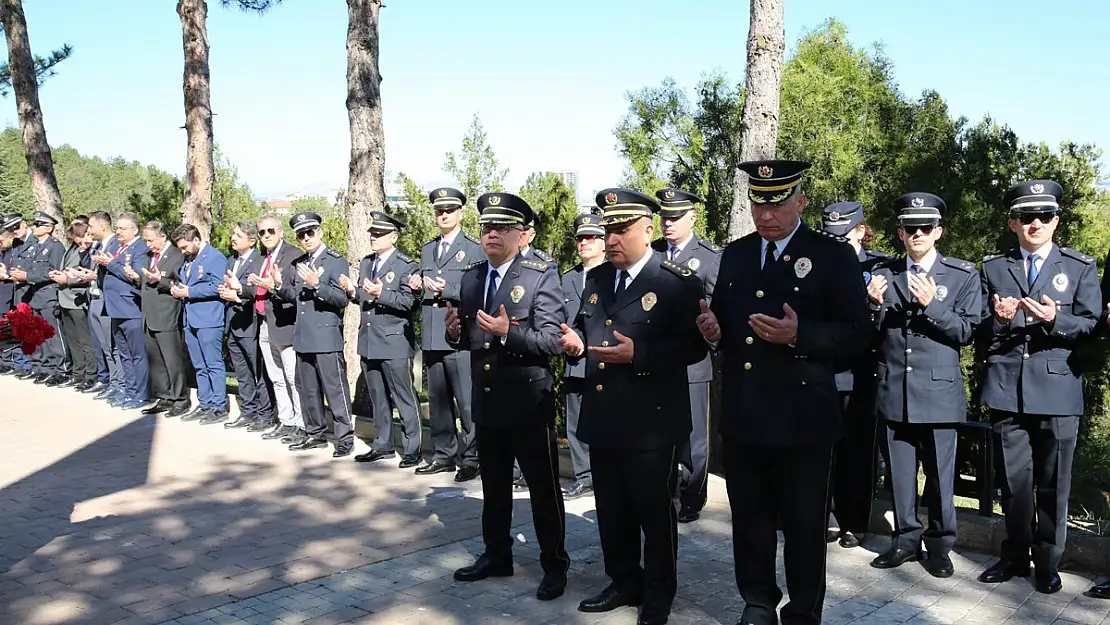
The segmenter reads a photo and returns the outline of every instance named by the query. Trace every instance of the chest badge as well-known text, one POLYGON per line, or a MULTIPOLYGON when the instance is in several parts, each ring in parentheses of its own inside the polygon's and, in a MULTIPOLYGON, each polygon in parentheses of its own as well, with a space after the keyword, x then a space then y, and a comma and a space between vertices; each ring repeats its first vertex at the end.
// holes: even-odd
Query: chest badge
POLYGON ((697 258, 692 258, 688 261, 687 265, 689 269, 695 271, 699 268, 700 264, 700 260, 697 258))
POLYGON ((515 285, 510 293, 510 297, 511 301, 515 304, 520 303, 525 293, 524 287, 520 285, 515 285))
POLYGON ((461 263, 465 257, 465 252, 464 250, 460 250, 455 254, 455 259, 457 263, 461 263))
POLYGON ((596 304, 598 300, 598 294, 596 293, 592 293, 588 300, 589 304, 596 304))
POLYGON ((795 274, 799 278, 805 278, 811 271, 813 267, 812 261, 807 257, 801 257, 795 262, 794 267, 795 274))
POLYGON ((873 275, 869 272, 866 271, 862 273, 863 277, 863 278, 865 286, 869 284, 873 275))
POLYGON ((43 248, 41 254, 41 255, 45 256, 49 254, 50 250, 49 248, 43 248))
POLYGON ((941 285, 937 285, 935 295, 938 301, 945 301, 948 294, 948 288, 943 284, 941 285))
POLYGON ((395 278, 395 272, 391 271, 385 275, 385 279, 387 283, 392 283, 395 278))
POLYGON ((653 292, 648 292, 642 296, 641 301, 642 308, 646 312, 651 311, 658 301, 657 295, 653 292))
POLYGON ((199 265, 198 268, 198 278, 203 278, 204 276, 204 270, 203 265, 199 265))
POLYGON ((1069 284, 1069 280, 1067 275, 1063 273, 1059 273, 1053 277, 1052 283, 1054 288, 1059 292, 1063 292, 1067 289, 1069 284))

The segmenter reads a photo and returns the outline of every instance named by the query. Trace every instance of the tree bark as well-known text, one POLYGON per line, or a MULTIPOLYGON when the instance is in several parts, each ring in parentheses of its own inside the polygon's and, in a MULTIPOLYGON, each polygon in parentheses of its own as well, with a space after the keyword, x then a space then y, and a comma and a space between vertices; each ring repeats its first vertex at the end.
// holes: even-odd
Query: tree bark
POLYGON ((54 230, 58 233, 64 232, 65 223, 62 201, 53 165, 51 151, 47 138, 39 98, 36 70, 31 52, 25 15, 20 0, 3 0, 0 4, 0 16, 6 35, 13 91, 15 95, 22 142, 29 173, 34 204, 35 208, 48 214, 59 221, 59 227, 54 230))
MULTIPOLYGON (((384 174, 385 160, 383 120, 381 102, 379 60, 379 12, 382 5, 381 0, 348 0, 349 20, 346 46, 347 50, 347 105, 351 147, 349 167, 349 183, 346 208, 348 220, 348 256, 354 273, 361 259, 371 251, 368 230, 371 210, 385 210, 384 174)), ((359 369, 356 350, 360 312, 353 306, 347 309, 344 327, 345 352, 348 365, 348 376, 353 384, 358 377, 359 369)))
MULTIPOLYGON (((783 12, 784 0, 750 0, 750 27, 747 48, 747 63, 745 93, 740 128, 740 140, 739 158, 740 162, 775 158, 779 124, 781 77, 785 47, 783 12)), ((730 242, 755 231, 748 198, 748 175, 738 168, 734 171, 733 200, 730 212, 728 233, 730 242)))
POLYGON ((184 57, 183 87, 188 147, 186 169, 186 193, 181 209, 181 222, 195 225, 201 232, 202 238, 207 240, 210 235, 212 220, 211 209, 214 171, 213 152, 213 126, 211 106, 209 55, 209 44, 206 25, 207 5, 205 0, 179 0, 177 10, 182 26, 184 57))

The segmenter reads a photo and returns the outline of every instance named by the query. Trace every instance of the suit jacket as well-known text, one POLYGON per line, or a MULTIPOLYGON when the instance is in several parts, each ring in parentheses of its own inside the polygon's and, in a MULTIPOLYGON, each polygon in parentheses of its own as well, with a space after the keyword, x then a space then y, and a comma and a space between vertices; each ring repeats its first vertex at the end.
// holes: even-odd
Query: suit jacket
MULTIPOLYGON (((183 302, 170 294, 171 285, 178 276, 185 257, 176 246, 168 242, 158 261, 157 268, 164 274, 159 282, 149 282, 144 275, 141 294, 144 327, 153 332, 180 331, 182 327, 183 302)), ((155 255, 153 251, 148 249, 143 266, 148 270, 152 270, 152 265, 155 255)))
POLYGON ((488 260, 473 264, 462 276, 459 309, 461 327, 460 338, 447 344, 471 351, 472 411, 474 422, 485 427, 506 428, 555 424, 554 378, 550 365, 551 357, 562 353, 559 341, 561 334, 560 325, 567 320, 557 273, 552 265, 541 261, 524 259, 518 254, 502 271, 503 275, 493 301, 488 309, 495 316, 503 303, 510 320, 509 333, 504 339, 482 332, 477 323, 477 312, 484 305, 488 260))
POLYGON ((130 280, 124 271, 125 264, 131 267, 142 278, 141 269, 148 257, 149 248, 141 238, 137 238, 125 246, 117 239, 113 238, 105 248, 106 252, 115 257, 103 268, 101 289, 103 293, 105 311, 109 317, 117 319, 142 319, 141 300, 141 288, 139 282, 130 280))
MULTIPOLYGON (((873 392, 874 386, 877 345, 873 341, 867 350, 853 358, 839 359, 838 364, 838 371, 836 375, 836 383, 838 391, 845 392, 857 391, 861 394, 873 392)), ((865 286, 870 282, 872 272, 876 264, 891 257, 886 254, 861 247, 858 256, 865 286)))
POLYGON ((704 292, 703 283, 687 267, 654 254, 618 298, 614 293, 616 286, 616 269, 608 261, 589 271, 583 293, 584 301, 572 325, 585 346, 616 346, 615 332, 619 332, 634 342, 633 362, 626 364, 603 363, 587 351, 585 355, 585 381, 577 436, 592 447, 651 449, 677 445, 689 438, 692 422, 687 376, 688 366, 703 359, 709 350, 696 325, 704 292))
POLYGON ((225 310, 224 301, 218 297, 218 287, 223 283, 227 269, 227 258, 210 244, 205 244, 193 260, 186 258, 178 274, 178 281, 189 287, 189 294, 185 301, 183 323, 185 327, 196 329, 205 328, 223 328, 225 324, 225 310))
MULTIPOLYGON (((16 283, 10 280, 0 280, 0 315, 4 314, 14 307, 16 283)), ((0 250, 0 263, 7 268, 11 268, 13 259, 15 258, 16 246, 22 244, 18 239, 13 241, 12 247, 0 250)))
POLYGON ((711 306, 719 322, 723 398, 719 430, 723 437, 736 443, 789 446, 831 445, 838 437, 841 402, 835 383, 835 358, 861 352, 872 334, 864 285, 853 248, 801 225, 773 265, 761 271, 761 238, 756 232, 730 243, 722 255, 717 287, 711 306), (760 313, 777 318, 784 317, 784 304, 789 304, 798 316, 798 332, 794 347, 766 342, 749 327, 749 315, 760 313))
MULTIPOLYGON (((285 346, 292 345, 294 329, 297 317, 297 308, 295 302, 281 299, 268 291, 263 294, 264 315, 270 340, 274 345, 285 346)), ((282 241, 279 246, 271 262, 279 268, 283 276, 293 276, 297 273, 293 264, 304 252, 300 248, 282 241)), ((264 262, 267 254, 264 250, 262 257, 264 262)), ((259 290, 256 288, 252 290, 257 295, 259 290)))
MULTIPOLYGON (((252 249, 247 259, 241 263, 234 275, 241 282, 242 292, 239 296, 239 302, 225 302, 225 335, 243 338, 257 338, 259 329, 258 323, 259 319, 254 308, 255 294, 257 287, 249 285, 247 281, 247 276, 252 273, 259 274, 267 257, 256 249, 252 249)), ((233 272, 239 254, 228 259, 228 270, 233 272)))
MULTIPOLYGON (((584 284, 583 276, 586 272, 583 265, 580 263, 562 275, 561 284, 568 322, 572 322, 576 318, 581 307, 584 284)), ((563 378, 585 378, 586 361, 584 357, 574 357, 564 354, 564 363, 563 378)))
MULTIPOLYGON (((58 286, 58 306, 65 309, 87 309, 88 303, 88 281, 71 280, 67 279, 67 283, 58 286)), ((61 269, 67 269, 87 266, 89 254, 88 250, 83 251, 76 245, 71 244, 65 250, 62 261, 61 269)))
MULTIPOLYGON (((23 256, 29 253, 29 248, 33 248, 38 242, 32 237, 30 237, 26 240, 14 239, 12 247, 10 251, 9 258, 8 269, 17 268, 26 269, 30 261, 23 256)), ((13 290, 13 305, 27 301, 26 297, 31 286, 26 282, 21 282, 11 281, 13 290)))
POLYGON ((357 350, 360 357, 368 359, 407 359, 415 355, 415 334, 413 326, 413 316, 416 306, 416 297, 408 284, 408 278, 419 270, 417 263, 410 257, 395 249, 379 267, 377 276, 382 281, 382 292, 376 297, 370 296, 361 287, 362 279, 371 279, 376 254, 369 254, 360 264, 359 283, 352 301, 358 304, 361 312, 357 350))
POLYGON ((891 259, 876 266, 872 275, 885 277, 889 285, 881 305, 871 306, 875 325, 879 333, 876 372, 876 412, 890 421, 910 423, 958 423, 966 420, 966 394, 960 360, 960 349, 971 342, 982 313, 982 295, 979 277, 973 263, 944 256, 938 254, 928 274, 938 284, 936 295, 924 309, 912 298, 908 285, 909 270, 905 258, 891 259))
POLYGON ((459 303, 462 275, 473 263, 487 259, 478 239, 465 231, 460 231, 445 253, 439 256, 438 251, 443 238, 441 234, 424 245, 421 252, 420 273, 421 277, 440 278, 446 281, 446 287, 442 293, 434 294, 426 291, 422 293, 421 330, 421 344, 423 350, 444 351, 452 350, 445 337, 444 317, 446 313, 445 306, 448 301, 457 307, 459 303))
MULTIPOLYGON (((686 267, 696 275, 703 284, 703 294, 707 302, 711 303, 719 271, 722 249, 710 241, 697 239, 696 234, 674 258, 673 262, 686 267)), ((687 372, 689 383, 710 382, 713 378, 713 368, 710 355, 707 353, 703 359, 689 367, 687 372)), ((669 259, 668 241, 664 238, 653 241, 652 248, 662 259, 669 259)))
POLYGON ((17 261, 27 274, 25 289, 21 291, 21 300, 40 310, 57 307, 59 285, 48 276, 51 271, 61 269, 65 250, 65 246, 51 235, 41 242, 33 238, 19 252, 17 261))
POLYGON ((987 337, 987 367, 980 398, 982 404, 996 410, 1034 415, 1082 415, 1084 411, 1083 376, 1074 349, 1096 331, 1104 309, 1094 257, 1054 245, 1041 267, 1035 283, 1029 289, 1025 263, 1018 248, 984 258, 981 272, 983 312, 980 328, 987 337), (1021 309, 1009 323, 1000 323, 994 316, 993 295, 998 295, 1000 299, 1030 297, 1040 302, 1046 294, 1056 303, 1057 313, 1052 325, 1037 323, 1021 309))
POLYGON ((308 286, 294 269, 291 273, 282 273, 282 284, 274 296, 296 304, 297 320, 294 327, 292 346, 297 353, 330 353, 343 351, 343 313, 349 302, 346 291, 339 286, 338 275, 349 275, 350 266, 347 260, 329 248, 325 248, 315 257, 305 252, 295 259, 293 265, 303 263, 311 267, 322 267, 324 271, 316 288, 308 286))

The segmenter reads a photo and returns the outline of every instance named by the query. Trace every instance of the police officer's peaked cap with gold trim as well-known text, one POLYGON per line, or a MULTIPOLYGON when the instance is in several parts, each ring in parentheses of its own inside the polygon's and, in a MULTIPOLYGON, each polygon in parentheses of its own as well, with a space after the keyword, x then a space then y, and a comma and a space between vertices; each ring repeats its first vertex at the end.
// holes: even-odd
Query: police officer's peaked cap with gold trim
POLYGON ((661 207, 659 213, 661 217, 670 218, 675 218, 680 217, 690 210, 694 209, 696 203, 704 204, 704 200, 700 197, 692 193, 677 189, 671 188, 667 188, 657 191, 655 194, 659 201, 661 207))
POLYGON ((1008 190, 1004 196, 1004 203, 1012 214, 1025 213, 1054 213, 1059 211, 1059 203, 1063 195, 1063 187, 1058 183, 1051 180, 1031 180, 1016 185, 1008 190))
POLYGON ((290 219, 290 227, 297 233, 314 228, 321 227, 323 220, 320 215, 314 212, 300 212, 293 215, 290 219))
POLYGON ((381 211, 371 211, 370 215, 372 220, 368 231, 375 234, 385 234, 391 232, 399 231, 405 227, 405 223, 398 219, 381 211))
POLYGON ((467 199, 464 193, 457 189, 450 187, 442 187, 432 190, 428 195, 434 209, 443 210, 458 207, 465 205, 467 199))
POLYGON ((659 212, 661 205, 653 198, 637 191, 619 188, 602 189, 595 197, 595 203, 603 211, 599 223, 604 227, 615 226, 631 222, 643 217, 651 218, 654 213, 659 212))
POLYGON ((477 201, 477 208, 480 214, 479 224, 510 225, 516 224, 523 226, 531 223, 534 219, 534 211, 525 200, 511 193, 496 192, 482 194, 477 201))
POLYGON ((862 203, 856 202, 838 202, 828 205, 823 211, 821 229, 831 234, 843 236, 864 221, 864 211, 862 203))
POLYGON ((604 236, 604 229, 600 224, 600 216, 589 213, 584 214, 579 214, 575 219, 575 236, 584 236, 588 235, 599 236, 604 236))
POLYGON ((894 208, 899 209, 899 225, 903 227, 916 226, 930 226, 935 225, 943 219, 947 211, 947 206, 944 200, 934 194, 921 192, 911 192, 902 195, 894 201, 894 208))
POLYGON ((739 163, 738 167, 749 175, 749 200, 756 204, 778 204, 790 198, 801 183, 804 171, 811 166, 810 162, 790 160, 763 160, 739 163))

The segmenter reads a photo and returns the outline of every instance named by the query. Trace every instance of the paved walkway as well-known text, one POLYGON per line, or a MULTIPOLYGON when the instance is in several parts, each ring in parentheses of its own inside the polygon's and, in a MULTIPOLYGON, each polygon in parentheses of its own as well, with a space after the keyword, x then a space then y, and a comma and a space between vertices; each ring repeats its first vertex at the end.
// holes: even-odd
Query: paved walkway
MULTIPOLYGON (((320 450, 295 454, 256 435, 118 411, 68 391, 50 390, 2 375, 0 419, 0 625, 104 624, 361 624, 636 623, 632 608, 595 616, 575 612, 577 602, 605 586, 591 498, 568 502, 567 534, 573 565, 567 595, 550 603, 537 602, 533 594, 541 576, 526 494, 517 495, 516 577, 469 584, 455 584, 450 573, 480 551, 480 488, 477 482, 459 487, 448 473, 420 479, 392 464, 361 465, 320 450)), ((955 557, 956 577, 937 581, 916 564, 881 572, 866 565, 887 540, 875 537, 862 549, 847 551, 830 546, 825 624, 958 623, 1110 623, 1110 603, 1081 597, 1093 576, 1065 571, 1063 592, 1048 597, 1035 593, 1027 580, 989 587, 973 580, 990 559, 985 554, 961 553, 955 557)), ((671 624, 735 624, 744 608, 733 585, 728 510, 721 481, 713 479, 710 503, 701 521, 681 527, 679 593, 671 624)))

